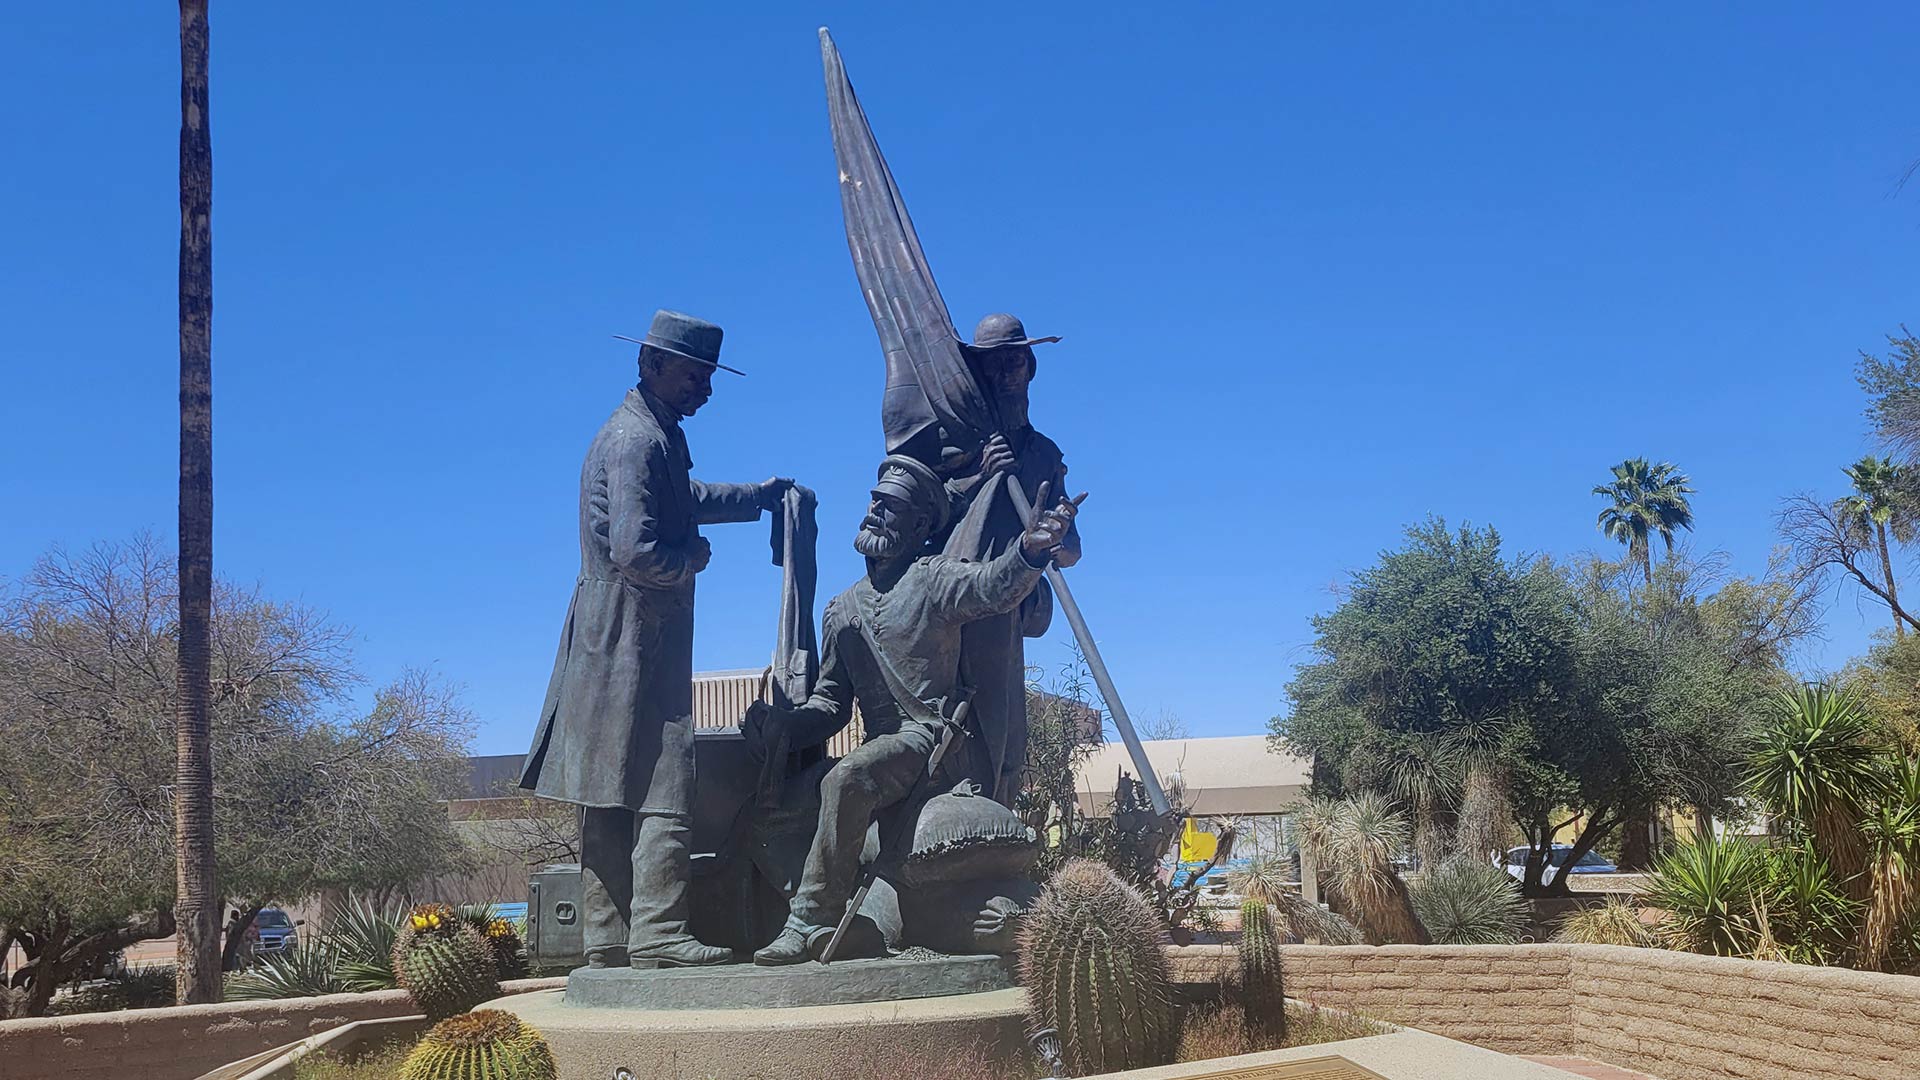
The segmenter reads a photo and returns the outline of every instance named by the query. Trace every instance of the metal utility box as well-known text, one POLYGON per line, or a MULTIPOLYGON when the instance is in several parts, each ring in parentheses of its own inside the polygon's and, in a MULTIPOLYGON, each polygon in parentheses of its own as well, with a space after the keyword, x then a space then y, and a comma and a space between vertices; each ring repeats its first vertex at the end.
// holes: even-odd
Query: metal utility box
POLYGON ((583 963, 584 953, 580 907, 581 897, 581 872, 578 864, 550 864, 533 873, 529 885, 526 943, 532 967, 537 971, 574 968, 583 963))

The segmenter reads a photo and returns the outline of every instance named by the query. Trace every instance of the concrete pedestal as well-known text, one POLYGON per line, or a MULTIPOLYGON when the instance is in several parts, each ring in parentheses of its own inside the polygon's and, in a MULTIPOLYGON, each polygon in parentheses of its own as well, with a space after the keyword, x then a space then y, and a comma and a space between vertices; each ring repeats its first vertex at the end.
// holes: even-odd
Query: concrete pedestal
POLYGON ((568 1005, 560 991, 517 995, 480 1006, 514 1013, 545 1036, 556 1054, 560 1080, 613 1080, 622 1068, 635 1080, 805 1080, 898 1074, 901 1060, 956 1060, 974 1057, 1011 1066, 1031 1060, 1026 1043, 1024 993, 1018 989, 874 1002, 777 1008, 651 1009, 568 1005))
POLYGON ((761 967, 745 964, 680 969, 580 968, 570 973, 564 997, 568 1007, 673 1010, 806 1007, 972 994, 1011 988, 1016 982, 1011 962, 1001 957, 981 955, 847 960, 831 964, 807 963, 784 967, 761 967))

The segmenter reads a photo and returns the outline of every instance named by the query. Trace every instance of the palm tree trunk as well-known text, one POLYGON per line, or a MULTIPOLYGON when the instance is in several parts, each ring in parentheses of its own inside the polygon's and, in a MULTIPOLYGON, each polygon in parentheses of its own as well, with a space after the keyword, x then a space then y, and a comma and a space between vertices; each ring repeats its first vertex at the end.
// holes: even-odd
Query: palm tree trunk
POLYGON ((1905 627, 1899 615, 1900 611, 1895 580, 1891 565, 1889 543, 1885 522, 1876 522, 1878 543, 1889 604, 1894 613, 1893 622, 1897 638, 1903 639, 1905 635, 1905 627))
POLYGON ((1640 558, 1646 582, 1651 587, 1653 580, 1653 573, 1650 542, 1643 542, 1640 546, 1640 558))
POLYGON ((212 560, 211 341, 211 160, 208 81, 209 38, 206 0, 180 0, 181 104, 179 171, 181 226, 178 273, 180 370, 179 626, 175 801, 177 997, 181 1004, 217 1002, 221 991, 219 936, 220 899, 215 890, 210 705, 210 635, 212 560))

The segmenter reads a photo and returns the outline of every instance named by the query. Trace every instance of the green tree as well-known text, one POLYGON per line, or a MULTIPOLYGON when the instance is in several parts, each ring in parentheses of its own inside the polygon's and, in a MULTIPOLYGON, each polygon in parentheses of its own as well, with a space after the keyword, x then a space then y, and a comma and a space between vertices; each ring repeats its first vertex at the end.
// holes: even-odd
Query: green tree
POLYGON ((1629 558, 1640 565, 1647 582, 1653 581, 1651 542, 1657 535, 1671 553, 1676 529, 1692 530, 1693 516, 1688 496, 1694 493, 1689 480, 1671 463, 1650 464, 1645 458, 1633 458, 1612 467, 1613 482, 1594 487, 1593 493, 1611 501, 1600 513, 1596 524, 1607 537, 1627 545, 1629 558))
MULTIPOLYGON (((1842 500, 1841 513, 1845 521, 1853 527, 1871 535, 1878 552, 1885 593, 1890 609, 1900 608, 1891 555, 1890 537, 1902 543, 1910 542, 1914 534, 1914 513, 1904 468, 1889 460, 1869 455, 1843 470, 1853 485, 1854 493, 1842 500)), ((1905 624, 1897 617, 1892 621, 1896 637, 1905 637, 1905 624)))
POLYGON ((1386 794, 1418 818, 1424 801, 1440 798, 1431 815, 1458 821, 1449 852, 1477 858, 1521 835, 1531 849, 1524 886, 1529 895, 1563 894, 1567 879, 1545 881, 1548 854, 1564 833, 1578 859, 1628 820, 1647 820, 1659 807, 1688 806, 1705 815, 1733 817, 1742 787, 1742 749, 1751 716, 1780 687, 1785 649, 1812 628, 1816 611, 1809 594, 1777 570, 1761 581, 1725 577, 1718 559, 1671 558, 1660 563, 1649 586, 1632 565, 1598 560, 1578 569, 1501 557, 1497 534, 1430 524, 1409 531, 1409 544, 1357 575, 1341 607, 1315 620, 1317 658, 1299 669, 1288 689, 1292 711, 1273 725, 1278 746, 1313 759, 1316 795, 1386 794), (1442 789, 1432 782, 1436 772, 1459 781, 1442 789))
MULTIPOLYGON (((174 731, 179 689, 177 595, 172 560, 149 539, 45 557, 0 602, 0 746, 0 836, 0 944, 20 944, 30 958, 21 971, 19 1011, 41 1013, 56 987, 97 969, 103 958, 134 941, 175 933, 174 731)), ((466 853, 441 802, 461 792, 471 719, 450 691, 417 672, 377 691, 366 713, 349 711, 346 694, 358 681, 345 650, 349 635, 309 610, 216 581, 209 625, 216 869, 227 899, 248 911, 270 901, 295 902, 329 889, 389 890, 462 865, 466 853)))
POLYGON ((1910 462, 1920 450, 1920 341, 1903 325, 1899 334, 1887 336, 1888 352, 1884 357, 1861 351, 1856 369, 1856 380, 1870 398, 1866 414, 1879 438, 1910 462))
POLYGON ((1451 850, 1483 858, 1509 835, 1508 786, 1540 716, 1563 707, 1573 681, 1577 624, 1571 590, 1545 561, 1504 559, 1497 531, 1448 527, 1436 519, 1408 530, 1406 547, 1383 554, 1377 566, 1355 574, 1345 601, 1331 613, 1314 618, 1316 660, 1299 668, 1288 688, 1291 712, 1273 722, 1278 746, 1314 760, 1315 793, 1331 797, 1375 792, 1401 797, 1415 817, 1452 817, 1458 824, 1451 850))

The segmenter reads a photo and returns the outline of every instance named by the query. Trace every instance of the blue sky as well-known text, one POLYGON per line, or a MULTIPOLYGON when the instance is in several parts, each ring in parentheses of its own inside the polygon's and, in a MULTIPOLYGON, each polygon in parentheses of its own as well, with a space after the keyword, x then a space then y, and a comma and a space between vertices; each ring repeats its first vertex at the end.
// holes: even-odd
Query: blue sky
MULTIPOLYGON (((1797 490, 1839 491, 1839 467, 1870 447, 1850 371, 1855 353, 1919 317, 1920 190, 1895 187, 1920 148, 1910 50, 1920 17, 1910 4, 1850 5, 1844 15, 1738 5, 1217 7, 1208 5, 677 5, 412 2, 363 11, 215 1, 213 27, 217 569, 356 627, 358 663, 376 681, 421 664, 466 687, 485 753, 525 749, 577 565, 574 507, 579 455, 633 377, 629 345, 657 306, 679 307, 724 324, 730 361, 744 369, 689 426, 698 475, 721 481, 791 473, 821 492, 823 597, 861 572, 849 542, 879 450, 880 360, 844 248, 814 30, 831 25, 961 327, 1002 308, 1066 341, 1043 352, 1033 416, 1065 449, 1085 506, 1086 559, 1071 575, 1133 712, 1177 712, 1198 735, 1261 731, 1335 586, 1427 513, 1498 526, 1516 552, 1599 549, 1591 487, 1627 455, 1676 460, 1697 483, 1698 542, 1751 573, 1764 567, 1778 499, 1797 490)), ((24 6, 9 17, 0 256, 0 575, 18 575, 47 547, 172 529, 175 510, 177 37, 172 7, 73 2, 24 6)), ((699 666, 760 665, 773 644, 779 579, 761 525, 713 528, 714 566, 700 581, 699 666)), ((1841 592, 1804 664, 1833 665, 1863 648, 1881 615, 1841 592)), ((1029 657, 1059 663, 1063 625, 1029 657)))

